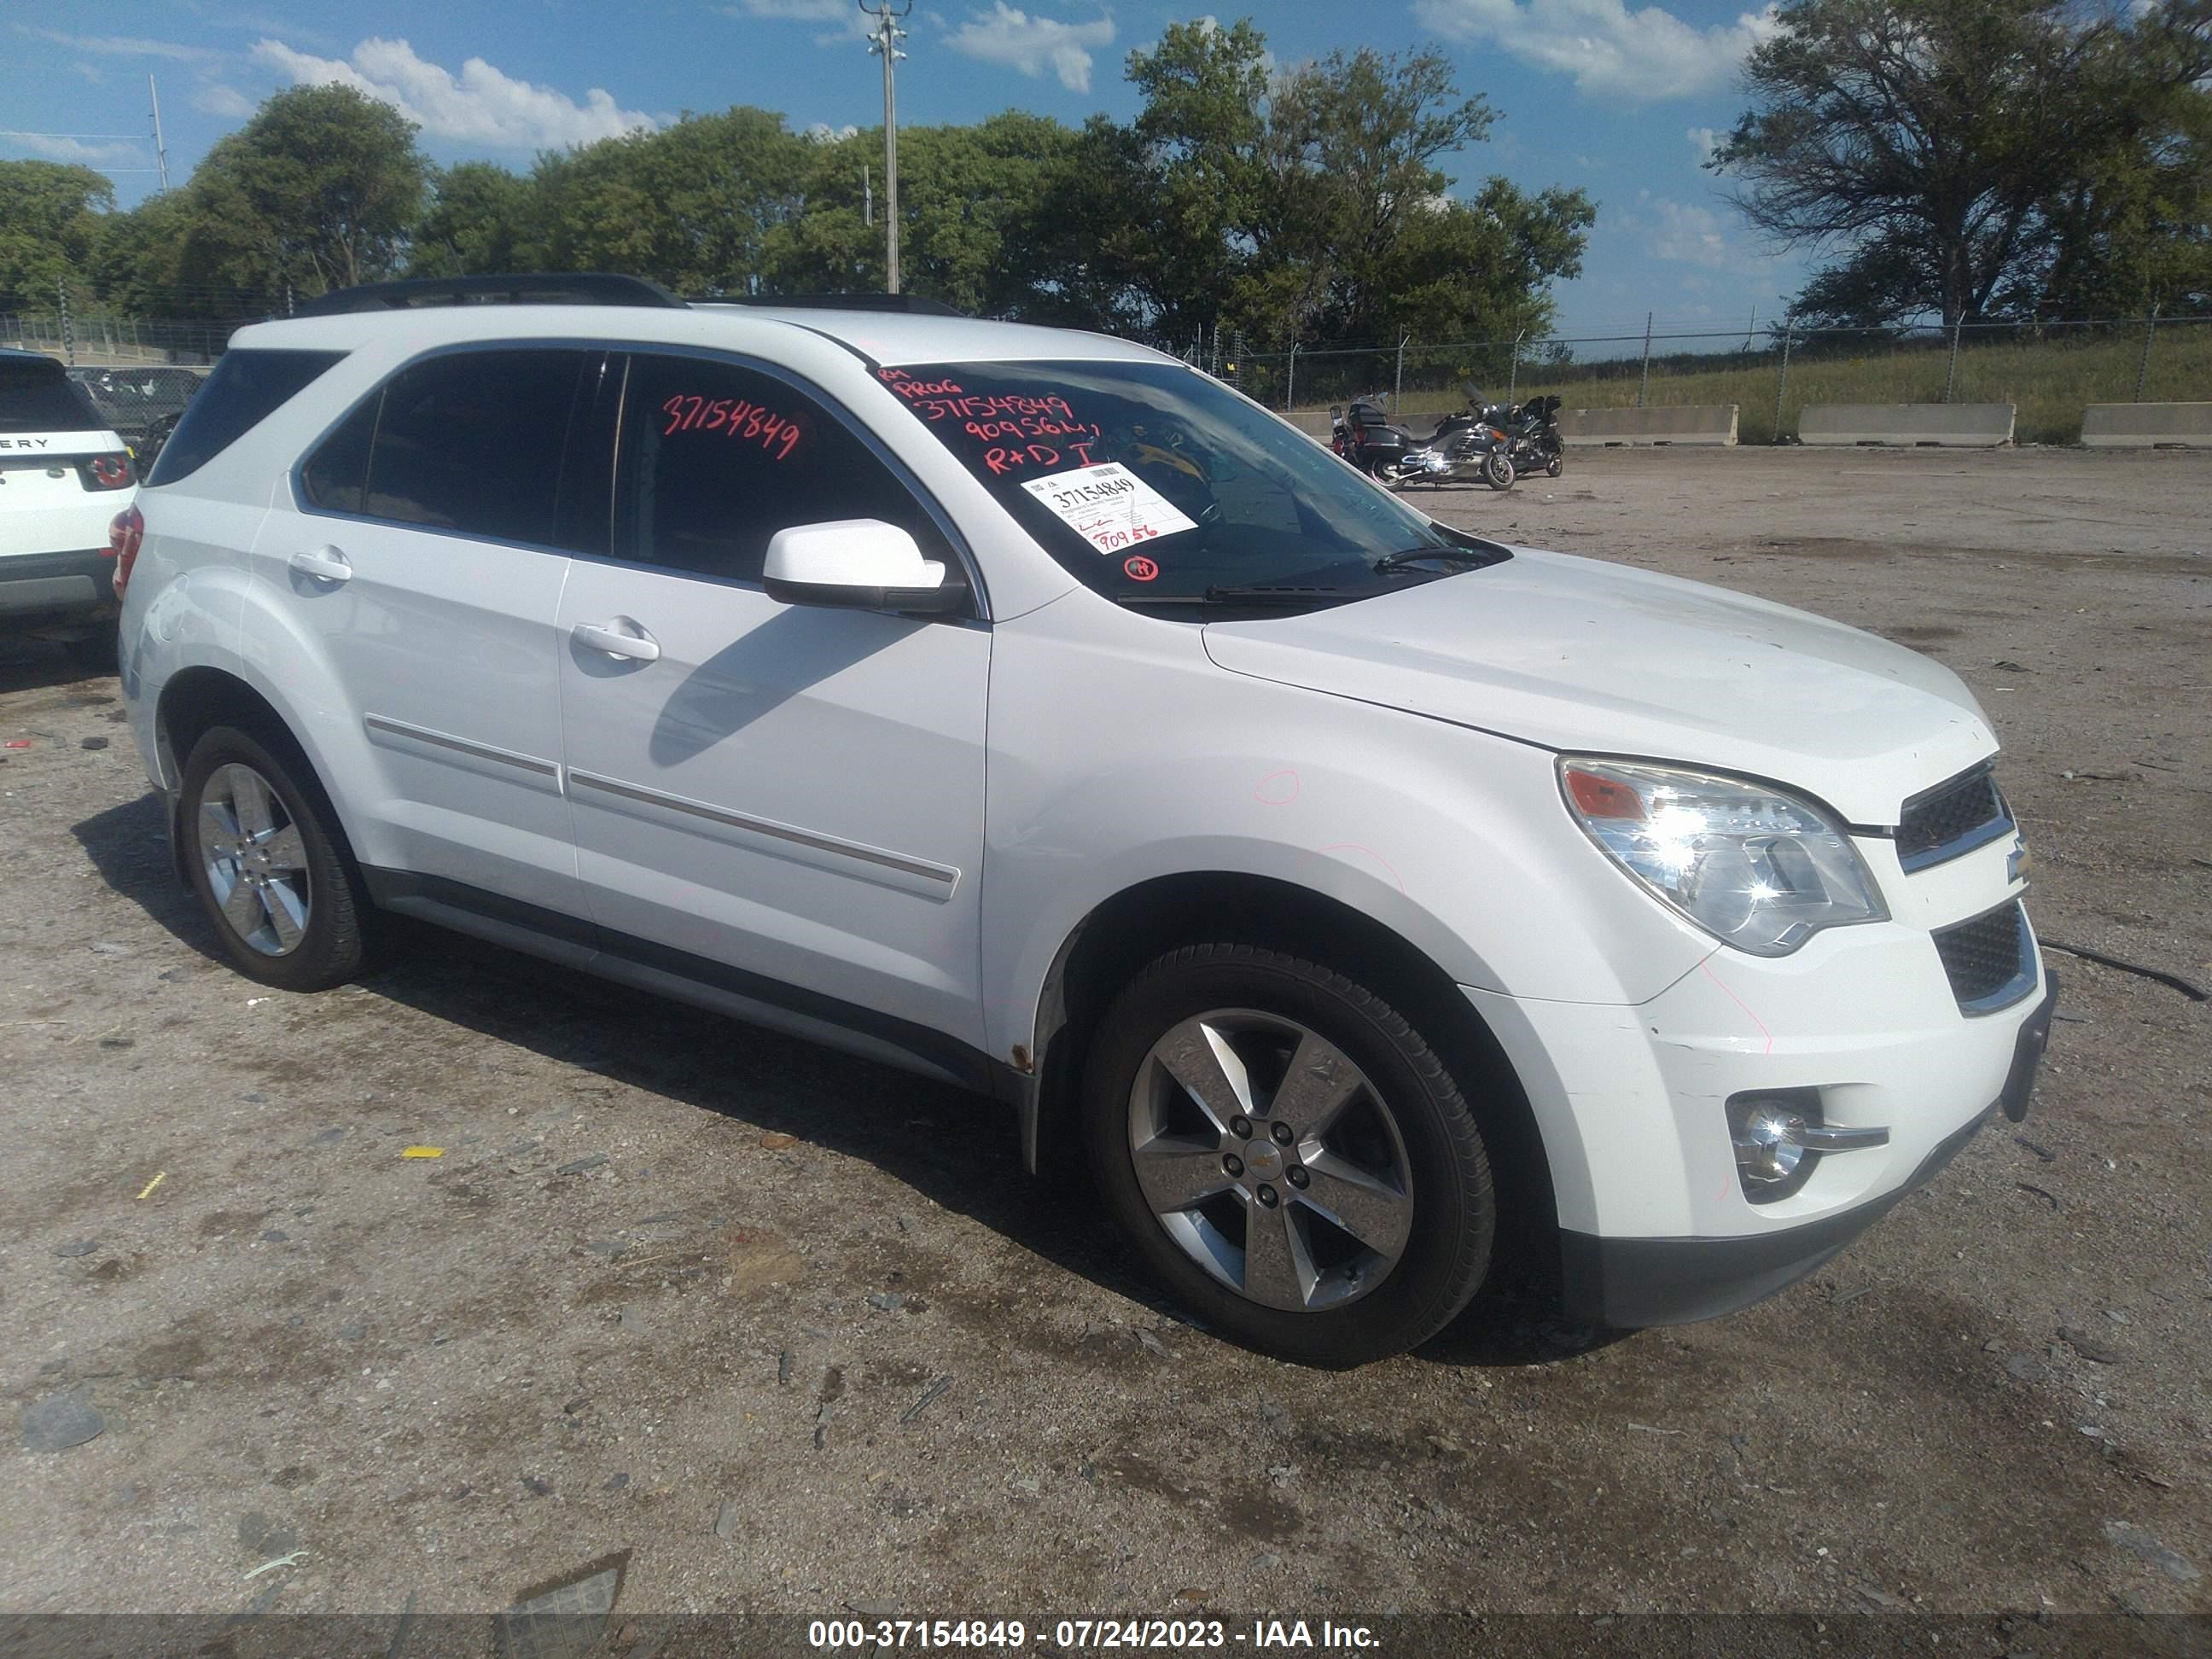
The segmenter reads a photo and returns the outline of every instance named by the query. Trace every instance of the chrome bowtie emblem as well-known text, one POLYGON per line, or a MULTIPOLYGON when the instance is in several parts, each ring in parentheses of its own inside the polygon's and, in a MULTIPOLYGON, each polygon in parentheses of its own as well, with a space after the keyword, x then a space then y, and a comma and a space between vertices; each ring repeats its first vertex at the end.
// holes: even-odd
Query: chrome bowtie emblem
POLYGON ((2029 866, 2030 858, 2022 838, 2016 838, 2014 844, 2008 856, 2008 883, 2024 880, 2029 866))

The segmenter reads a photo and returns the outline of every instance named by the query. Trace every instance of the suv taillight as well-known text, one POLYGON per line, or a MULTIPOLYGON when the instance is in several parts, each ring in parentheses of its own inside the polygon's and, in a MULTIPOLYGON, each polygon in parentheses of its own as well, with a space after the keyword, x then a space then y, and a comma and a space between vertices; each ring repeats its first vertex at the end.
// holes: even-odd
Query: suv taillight
POLYGON ((81 465, 81 474, 88 489, 94 490, 111 490, 127 487, 136 482, 136 475, 130 456, 124 453, 92 456, 81 465))
POLYGON ((115 515, 111 523, 108 554, 117 561, 112 580, 114 592, 118 600, 124 597, 142 544, 144 528, 143 515, 135 505, 115 515))

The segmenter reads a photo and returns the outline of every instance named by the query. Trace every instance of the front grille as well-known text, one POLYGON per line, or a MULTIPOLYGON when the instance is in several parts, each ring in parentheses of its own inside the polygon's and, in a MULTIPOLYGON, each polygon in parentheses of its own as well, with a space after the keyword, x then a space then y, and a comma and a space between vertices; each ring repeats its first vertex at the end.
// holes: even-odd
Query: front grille
POLYGON ((1960 854, 2010 831, 2014 826, 1987 764, 1972 769, 1909 799, 1904 807, 1895 840, 1899 862, 1906 871, 1917 870, 1960 854))
POLYGON ((2031 937, 2022 905, 2015 900, 1978 918, 1936 933, 1932 937, 1960 1011, 1970 1013, 1987 1013, 2008 1006, 2032 990, 2037 977, 2031 937))

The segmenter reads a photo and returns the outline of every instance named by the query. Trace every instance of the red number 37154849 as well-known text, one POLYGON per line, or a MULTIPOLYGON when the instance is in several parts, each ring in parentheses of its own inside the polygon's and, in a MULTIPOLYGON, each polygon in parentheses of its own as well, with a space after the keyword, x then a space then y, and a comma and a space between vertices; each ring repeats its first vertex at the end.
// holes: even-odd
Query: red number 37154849
POLYGON ((757 442, 777 460, 787 459, 799 443, 801 432, 795 420, 747 401, 722 398, 709 399, 699 395, 678 393, 659 406, 666 420, 662 431, 665 437, 681 432, 719 432, 732 439, 757 442))

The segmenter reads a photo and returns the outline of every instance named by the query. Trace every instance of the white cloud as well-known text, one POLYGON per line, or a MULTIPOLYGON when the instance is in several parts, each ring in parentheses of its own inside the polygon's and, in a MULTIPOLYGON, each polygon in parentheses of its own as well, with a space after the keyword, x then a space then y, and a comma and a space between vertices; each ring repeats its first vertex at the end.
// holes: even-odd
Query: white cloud
POLYGON ((313 57, 267 38, 253 47, 253 57, 299 83, 346 85, 400 110, 432 137, 497 148, 546 149, 584 143, 659 125, 647 113, 621 109, 605 89, 591 88, 581 104, 555 90, 510 77, 479 57, 466 59, 459 76, 417 56, 408 41, 372 38, 357 44, 349 61, 313 57))
POLYGON ((255 107, 254 102, 234 88, 222 82, 205 82, 194 90, 190 100, 194 109, 223 118, 242 118, 252 114, 255 107))
POLYGON ((1686 139, 1694 152, 1700 166, 1709 162, 1723 141, 1723 135, 1716 129, 1706 125, 1686 129, 1686 139))
POLYGON ((152 39, 103 34, 94 32, 78 33, 39 27, 18 23, 15 30, 21 34, 100 55, 151 57, 185 62, 216 62, 225 55, 217 51, 152 39))
POLYGON ((817 45, 840 46, 869 34, 875 26, 873 19, 863 14, 852 0, 738 0, 738 3, 721 6, 725 15, 778 21, 802 21, 831 26, 813 36, 817 45))
POLYGON ((1111 45, 1116 30, 1109 17, 1078 24, 1040 16, 1035 18, 1000 0, 994 0, 992 11, 974 13, 949 40, 953 50, 971 58, 1017 70, 1025 76, 1036 79, 1049 70, 1068 90, 1088 93, 1093 50, 1111 45))
POLYGON ((1425 27, 1451 40, 1490 44, 1542 70, 1571 75, 1583 93, 1636 102, 1717 90, 1729 84, 1751 48, 1776 32, 1775 6, 1740 14, 1734 22, 1698 28, 1656 5, 1632 9, 1624 0, 1415 0, 1415 15, 1425 27))
POLYGON ((1661 198, 1650 202, 1657 216, 1649 249, 1655 258, 1686 263, 1717 270, 1736 268, 1744 263, 1743 256, 1729 244, 1721 217, 1709 208, 1661 198))
POLYGON ((0 132, 0 140, 24 146, 40 157, 58 161, 100 167, 114 161, 145 160, 138 143, 126 140, 88 143, 69 136, 9 131, 0 132))
POLYGON ((819 143, 831 143, 856 137, 859 130, 856 125, 850 124, 835 127, 825 122, 817 121, 809 125, 803 131, 803 136, 809 140, 819 143))

